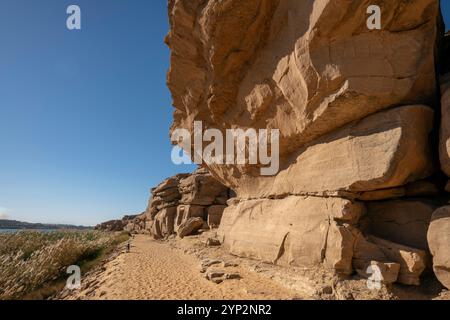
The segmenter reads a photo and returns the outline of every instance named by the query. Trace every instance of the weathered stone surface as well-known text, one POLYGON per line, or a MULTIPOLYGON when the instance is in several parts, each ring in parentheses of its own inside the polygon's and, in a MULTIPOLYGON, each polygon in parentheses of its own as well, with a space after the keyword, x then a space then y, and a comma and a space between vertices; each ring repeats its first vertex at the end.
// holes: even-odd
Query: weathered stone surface
POLYGON ((99 224, 94 227, 95 230, 110 231, 124 231, 122 230, 128 231, 127 226, 129 223, 136 219, 137 215, 126 215, 120 220, 112 220, 99 224))
POLYGON ((399 200, 375 202, 366 204, 367 209, 367 213, 366 217, 369 221, 369 228, 367 232, 381 238, 404 245, 428 251, 427 234, 432 215, 439 205, 430 200, 420 199, 409 199, 405 200, 399 200))
POLYGON ((420 285, 420 277, 426 267, 427 256, 425 251, 405 246, 373 236, 364 237, 357 229, 353 229, 355 237, 355 244, 353 258, 353 265, 359 274, 363 274, 367 272, 367 268, 373 260, 379 263, 396 263, 400 265, 397 282, 408 285, 420 285))
POLYGON ((428 232, 428 241, 431 253, 433 257, 433 269, 436 276, 441 283, 450 290, 450 206, 446 206, 438 209, 433 214, 431 223, 428 232))
POLYGON ((362 233, 357 230, 354 230, 355 242, 353 257, 353 265, 356 270, 360 270, 359 272, 366 270, 367 265, 371 263, 371 261, 388 262, 388 260, 386 256, 380 248, 375 244, 369 241, 362 233))
POLYGON ((389 241, 372 236, 369 236, 369 241, 377 245, 386 257, 388 261, 394 262, 400 264, 399 276, 398 277, 398 282, 407 285, 420 285, 420 277, 426 267, 427 256, 425 251, 405 246, 389 241))
POLYGON ((378 113, 338 130, 315 141, 311 144, 300 150, 294 163, 274 177, 259 177, 255 179, 243 179, 237 188, 238 194, 244 198, 268 197, 273 195, 296 194, 325 194, 329 191, 336 190, 345 190, 353 192, 382 189, 405 185, 410 182, 424 178, 430 175, 433 169, 429 149, 429 134, 432 128, 433 118, 433 110, 425 106, 405 106, 378 113))
POLYGON ((140 233, 149 233, 159 240, 177 232, 180 225, 185 222, 190 218, 198 217, 205 221, 201 227, 209 228, 206 223, 207 217, 207 209, 210 207, 224 207, 223 203, 226 204, 229 197, 229 189, 213 178, 209 172, 205 169, 198 169, 191 174, 179 174, 165 180, 156 187, 152 189, 152 194, 145 212, 123 223, 126 230, 131 232, 140 233), (175 210, 175 217, 172 211, 175 210))
POLYGON ((217 284, 221 283, 225 280, 227 275, 225 271, 224 270, 216 269, 207 269, 205 275, 206 279, 217 284))
POLYGON ((184 238, 185 237, 193 234, 200 229, 203 225, 203 220, 204 219, 196 217, 198 218, 190 218, 188 219, 179 226, 178 229, 177 233, 180 238, 184 238))
POLYGON ((284 199, 274 200, 264 199, 243 201, 226 209, 218 232, 219 238, 224 245, 229 248, 231 253, 240 256, 258 259, 268 262, 284 265, 305 266, 317 265, 322 263, 343 273, 349 273, 351 269, 351 253, 353 245, 353 238, 344 225, 338 225, 339 221, 350 221, 354 219, 355 211, 364 209, 361 205, 339 198, 327 198, 291 196, 284 199))
POLYGON ((323 262, 325 266, 339 274, 348 275, 353 273, 352 261, 354 249, 355 239, 354 235, 348 226, 340 226, 333 222, 329 227, 326 240, 327 242, 325 248, 325 258, 323 262))
POLYGON ((435 196, 442 192, 444 188, 444 184, 442 179, 431 179, 429 180, 422 180, 411 182, 404 186, 397 187, 385 189, 376 190, 372 191, 366 191, 354 193, 350 192, 338 192, 337 194, 341 196, 362 201, 377 201, 382 200, 395 199, 403 197, 418 197, 435 196))
POLYGON ((177 207, 170 207, 172 208, 167 208, 160 211, 158 213, 155 217, 154 221, 153 221, 151 233, 155 239, 160 239, 168 236, 174 233, 174 224, 177 211, 177 207))
POLYGON ((220 198, 227 197, 228 193, 228 188, 221 184, 206 171, 197 171, 196 174, 191 175, 181 180, 179 186, 180 191, 182 195, 181 202, 183 204, 199 205, 204 206, 209 206, 215 203, 216 198, 220 198))
POLYGON ((380 280, 380 283, 388 284, 395 283, 398 278, 400 268, 400 264, 396 263, 388 263, 375 261, 371 261, 365 265, 363 269, 358 269, 357 272, 361 277, 373 279, 375 282, 380 280))
POLYGON ((440 161, 442 170, 450 177, 450 73, 441 78, 441 116, 440 145, 439 149, 440 157, 440 161))
MULTIPOLYGON (((167 39, 171 52, 171 68, 167 79, 176 107, 173 128, 192 129, 194 120, 202 120, 206 127, 222 129, 235 128, 278 128, 281 134, 280 157, 282 171, 279 179, 259 177, 259 167, 244 165, 210 166, 213 175, 235 190, 240 198, 265 196, 277 191, 290 193, 324 191, 349 188, 355 191, 365 191, 397 186, 428 175, 428 163, 423 144, 427 137, 432 115, 416 113, 407 120, 411 127, 399 129, 392 123, 378 124, 373 128, 368 127, 363 136, 353 135, 347 145, 348 158, 343 156, 345 147, 330 146, 328 151, 326 144, 331 142, 314 143, 317 139, 346 125, 393 106, 419 103, 430 104, 435 100, 435 52, 439 15, 439 3, 434 0, 416 0, 409 2, 381 1, 383 12, 396 13, 383 15, 383 29, 367 32, 367 3, 355 0, 335 2, 326 0, 284 1, 261 0, 220 2, 214 1, 171 0, 169 10, 171 29, 167 39), (335 160, 341 171, 328 175, 328 152, 337 149, 335 160), (375 146, 385 139, 394 141, 385 145, 385 155, 375 146), (403 140, 407 130, 413 130, 411 137, 403 140), (407 142, 412 140, 418 142, 416 150, 407 142), (326 168, 322 177, 316 174, 326 168), (354 169, 356 164, 360 164, 360 171, 354 169), (322 149, 320 155, 313 147, 322 149)), ((343 142, 344 136, 334 136, 335 142, 343 142)), ((393 114, 389 113, 383 117, 390 118, 393 114)))
POLYGON ((227 206, 221 205, 214 205, 210 207, 209 207, 207 211, 207 221, 208 225, 210 228, 217 227, 219 226, 223 215, 223 213, 227 206))
POLYGON ((203 220, 205 216, 205 209, 203 206, 189 205, 179 205, 177 208, 177 214, 175 222, 175 231, 177 232, 179 227, 184 223, 191 218, 201 218, 203 222, 203 220))
POLYGON ((216 246, 220 246, 221 244, 221 243, 219 239, 212 238, 208 238, 206 241, 206 246, 210 246, 211 247, 216 246))

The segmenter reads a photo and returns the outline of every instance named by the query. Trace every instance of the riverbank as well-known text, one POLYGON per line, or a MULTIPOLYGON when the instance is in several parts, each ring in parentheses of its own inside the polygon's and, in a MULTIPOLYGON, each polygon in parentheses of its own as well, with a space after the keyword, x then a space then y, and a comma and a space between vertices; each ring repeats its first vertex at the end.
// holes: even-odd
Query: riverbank
POLYGON ((93 231, 74 231, 39 232, 33 231, 24 231, 16 233, 0 234, 0 300, 21 299, 45 299, 63 289, 67 278, 66 270, 70 266, 75 265, 85 272, 94 266, 104 255, 109 253, 120 243, 128 239, 128 235, 124 233, 112 233, 93 231))

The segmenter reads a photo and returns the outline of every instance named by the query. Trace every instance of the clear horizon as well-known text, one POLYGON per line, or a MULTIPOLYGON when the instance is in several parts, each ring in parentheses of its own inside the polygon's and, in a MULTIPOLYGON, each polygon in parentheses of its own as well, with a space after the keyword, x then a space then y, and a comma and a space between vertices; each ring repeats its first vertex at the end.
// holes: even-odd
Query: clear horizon
MULTIPOLYGON (((26 0, 5 0, 0 3, 0 36, 3 42, 3 49, 0 53, 0 117, 3 121, 0 132, 0 218, 36 223, 66 224, 91 226, 104 221, 120 218, 126 214, 138 214, 145 210, 151 189, 166 178, 178 173, 191 171, 195 166, 177 166, 172 163, 169 130, 172 119, 171 96, 166 84, 166 73, 169 66, 169 51, 163 42, 168 29, 166 1, 128 0, 79 0, 75 1, 55 0, 30 1, 26 0), (69 31, 66 27, 66 8, 72 4, 80 5, 82 12, 82 31, 69 31)), ((450 26, 450 1, 441 1, 446 26, 450 26)))

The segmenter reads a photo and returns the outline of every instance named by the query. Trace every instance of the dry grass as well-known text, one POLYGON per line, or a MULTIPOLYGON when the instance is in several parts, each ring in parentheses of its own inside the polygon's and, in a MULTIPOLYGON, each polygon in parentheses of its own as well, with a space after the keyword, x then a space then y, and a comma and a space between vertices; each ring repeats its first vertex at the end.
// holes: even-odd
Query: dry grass
POLYGON ((0 300, 11 299, 21 299, 32 292, 56 282, 63 277, 68 266, 77 265, 84 269, 101 256, 107 250, 126 240, 127 235, 92 231, 62 231, 46 233, 26 231, 13 234, 0 234, 0 300))

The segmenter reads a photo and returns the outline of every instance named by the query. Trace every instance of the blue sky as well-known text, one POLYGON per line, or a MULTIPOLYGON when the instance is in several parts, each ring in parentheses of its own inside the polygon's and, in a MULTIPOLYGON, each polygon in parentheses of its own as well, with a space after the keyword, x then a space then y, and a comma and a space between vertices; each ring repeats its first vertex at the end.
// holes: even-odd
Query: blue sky
MULTIPOLYGON (((2 42, 0 59, 0 217, 35 222, 68 223, 91 225, 127 214, 139 213, 145 209, 150 189, 163 179, 176 173, 189 171, 193 168, 174 166, 170 159, 171 147, 168 134, 172 113, 170 94, 165 83, 169 60, 169 52, 163 42, 168 27, 165 0, 39 0, 0 0, 0 38, 2 42), (66 8, 71 4, 78 4, 82 10, 82 31, 69 31, 66 27, 66 8)), ((450 19, 450 1, 443 1, 443 8, 449 25, 450 19)))

